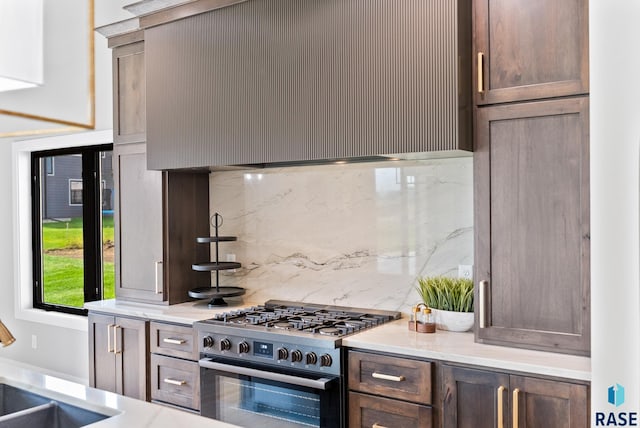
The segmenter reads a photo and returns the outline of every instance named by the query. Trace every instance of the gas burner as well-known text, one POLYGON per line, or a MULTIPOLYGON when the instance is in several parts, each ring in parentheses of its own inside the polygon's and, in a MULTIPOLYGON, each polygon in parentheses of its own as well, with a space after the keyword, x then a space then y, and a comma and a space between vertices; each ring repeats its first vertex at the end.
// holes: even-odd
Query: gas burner
POLYGON ((338 335, 342 332, 339 328, 333 327, 323 327, 325 328, 321 328, 317 331, 322 335, 325 335, 334 336, 338 335))
POLYGON ((280 321, 273 323, 271 326, 277 329, 282 329, 289 330, 293 328, 294 328, 294 326, 291 322, 285 321, 280 321))

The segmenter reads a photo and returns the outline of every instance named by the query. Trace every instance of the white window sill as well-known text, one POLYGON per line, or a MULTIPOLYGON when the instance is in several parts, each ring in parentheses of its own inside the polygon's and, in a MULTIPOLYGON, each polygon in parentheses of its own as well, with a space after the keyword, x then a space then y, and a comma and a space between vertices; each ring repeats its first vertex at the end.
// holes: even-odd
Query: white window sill
POLYGON ((15 316, 16 319, 45 324, 53 326, 82 331, 88 331, 88 325, 87 318, 81 315, 77 315, 32 308, 24 308, 22 309, 16 309, 15 316))

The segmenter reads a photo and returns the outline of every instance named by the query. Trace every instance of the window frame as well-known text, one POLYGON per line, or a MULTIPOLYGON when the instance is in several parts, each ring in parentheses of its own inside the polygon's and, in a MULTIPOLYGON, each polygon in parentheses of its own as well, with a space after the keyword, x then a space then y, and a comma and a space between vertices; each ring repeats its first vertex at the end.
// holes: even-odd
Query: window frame
POLYGON ((30 152, 31 164, 31 211, 32 261, 32 300, 33 308, 70 314, 87 316, 87 309, 48 303, 44 300, 43 267, 42 235, 41 176, 46 173, 46 166, 43 161, 48 157, 71 155, 78 155, 82 157, 82 204, 71 204, 71 191, 69 187, 69 206, 82 206, 83 218, 83 245, 84 303, 101 300, 103 293, 102 221, 102 207, 101 202, 102 188, 101 161, 103 152, 113 151, 113 143, 95 145, 64 147, 30 152))
MULTIPOLYGON (((15 319, 49 326, 58 327, 86 333, 88 329, 86 317, 78 315, 33 308, 33 298, 31 216, 31 152, 62 147, 75 147, 113 143, 113 132, 110 128, 98 131, 92 131, 12 141, 11 146, 12 215, 13 249, 13 261, 14 313, 15 319)), ((111 301, 107 301, 103 304, 109 306, 111 301)))

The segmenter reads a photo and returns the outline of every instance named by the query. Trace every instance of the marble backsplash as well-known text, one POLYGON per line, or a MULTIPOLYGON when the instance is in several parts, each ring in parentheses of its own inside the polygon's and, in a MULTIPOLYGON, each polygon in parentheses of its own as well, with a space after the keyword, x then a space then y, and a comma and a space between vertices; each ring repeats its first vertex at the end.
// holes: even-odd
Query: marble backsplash
POLYGON ((220 285, 245 287, 247 291, 244 300, 248 302, 263 302, 269 299, 280 299, 408 312, 419 299, 414 287, 419 276, 446 274, 456 276, 459 264, 473 264, 473 220, 472 157, 458 157, 415 161, 395 161, 213 172, 210 179, 210 210, 221 214, 225 218, 219 234, 238 236, 238 242, 220 243, 220 260, 225 262, 231 254, 243 265, 238 271, 220 273, 220 285))

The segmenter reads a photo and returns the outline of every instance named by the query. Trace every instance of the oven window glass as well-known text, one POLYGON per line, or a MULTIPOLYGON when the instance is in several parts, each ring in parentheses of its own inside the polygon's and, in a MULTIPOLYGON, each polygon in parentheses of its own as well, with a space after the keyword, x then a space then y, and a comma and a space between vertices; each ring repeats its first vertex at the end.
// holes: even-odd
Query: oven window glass
POLYGON ((275 427, 279 428, 298 427, 320 427, 320 396, 316 393, 272 384, 268 381, 245 376, 237 377, 229 377, 222 375, 217 375, 217 414, 219 420, 242 426, 259 426, 263 428, 275 427))

